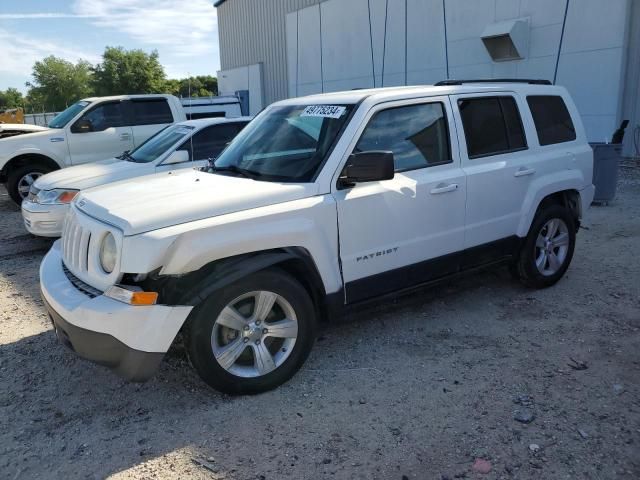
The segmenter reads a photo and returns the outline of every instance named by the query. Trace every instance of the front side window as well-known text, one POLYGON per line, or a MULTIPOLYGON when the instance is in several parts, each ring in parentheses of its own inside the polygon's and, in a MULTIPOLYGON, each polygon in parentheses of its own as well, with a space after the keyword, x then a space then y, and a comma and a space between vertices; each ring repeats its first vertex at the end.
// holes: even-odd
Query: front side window
POLYGON ((431 103, 390 108, 376 113, 366 127, 355 148, 354 153, 369 151, 391 151, 394 155, 395 171, 399 172, 452 162, 446 116, 442 102, 431 103))
POLYGON ((66 109, 62 112, 55 116, 48 125, 49 128, 55 128, 57 129, 65 127, 69 122, 87 106, 91 103, 87 101, 79 101, 66 109))
POLYGON ((72 133, 91 132, 98 132, 103 131, 109 128, 120 127, 124 125, 124 116, 121 102, 110 102, 101 104, 90 110, 85 114, 72 126, 72 133), (87 128, 80 128, 82 126, 87 128))
POLYGON ((212 169, 213 173, 228 173, 247 176, 259 180, 289 182, 310 182, 320 169, 354 107, 353 105, 297 105, 271 107, 250 122, 216 160, 212 169))
POLYGON ((138 163, 146 163, 154 161, 166 152, 170 148, 181 140, 190 135, 194 128, 193 126, 179 125, 172 125, 161 130, 139 146, 130 153, 125 155, 124 159, 138 163))
POLYGON ((510 96, 502 96, 498 97, 489 97, 467 98, 459 100, 458 105, 464 129, 468 154, 470 159, 522 150, 527 148, 526 140, 520 115, 514 98, 510 96))
POLYGON ((572 141, 576 139, 576 132, 570 115, 563 100, 560 96, 527 96, 527 100, 535 125, 540 145, 542 146, 572 141))
POLYGON ((133 119, 134 125, 146 125, 171 123, 174 121, 170 108, 166 99, 162 98, 147 100, 132 100, 131 104, 132 106, 133 119))

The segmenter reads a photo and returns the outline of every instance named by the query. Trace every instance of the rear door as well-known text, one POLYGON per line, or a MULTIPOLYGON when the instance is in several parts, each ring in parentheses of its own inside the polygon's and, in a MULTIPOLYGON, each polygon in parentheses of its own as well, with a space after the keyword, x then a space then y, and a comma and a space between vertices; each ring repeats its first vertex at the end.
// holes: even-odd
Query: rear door
POLYGON ((454 272, 459 268, 459 253, 463 247, 466 186, 455 140, 451 142, 449 132, 455 131, 448 97, 431 98, 382 104, 372 108, 348 153, 374 150, 393 151, 395 161, 395 176, 391 180, 362 183, 335 191, 339 223, 339 242, 346 301, 350 303, 404 288, 454 272))
POLYGON ((132 137, 132 130, 130 126, 126 126, 125 115, 125 110, 121 101, 102 102, 87 111, 75 122, 70 127, 68 133, 68 143, 71 162, 74 165, 106 159, 122 154, 125 150, 131 150, 133 146, 132 137))
POLYGON ((133 138, 134 146, 140 145, 147 139, 165 126, 174 122, 174 118, 167 100, 164 96, 155 98, 134 98, 127 102, 129 109, 129 120, 133 133, 133 138))
POLYGON ((474 94, 452 96, 457 129, 460 135, 460 148, 463 168, 467 177, 467 203, 464 245, 466 249, 480 247, 466 256, 466 266, 483 263, 510 251, 516 240, 515 236, 520 222, 522 206, 531 182, 535 177, 538 169, 536 153, 529 148, 525 132, 525 123, 530 125, 530 118, 519 113, 527 110, 520 97, 510 92, 474 94))

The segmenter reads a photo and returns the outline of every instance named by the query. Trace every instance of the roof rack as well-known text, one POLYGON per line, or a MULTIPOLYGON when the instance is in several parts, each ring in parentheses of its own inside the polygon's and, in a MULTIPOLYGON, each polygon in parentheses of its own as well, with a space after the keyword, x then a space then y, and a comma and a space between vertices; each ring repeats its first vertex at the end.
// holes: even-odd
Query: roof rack
POLYGON ((540 85, 552 85, 551 81, 544 79, 519 79, 499 78, 494 79, 479 79, 457 80, 446 80, 440 81, 434 84, 434 86, 450 86, 461 85, 469 83, 522 83, 540 85))

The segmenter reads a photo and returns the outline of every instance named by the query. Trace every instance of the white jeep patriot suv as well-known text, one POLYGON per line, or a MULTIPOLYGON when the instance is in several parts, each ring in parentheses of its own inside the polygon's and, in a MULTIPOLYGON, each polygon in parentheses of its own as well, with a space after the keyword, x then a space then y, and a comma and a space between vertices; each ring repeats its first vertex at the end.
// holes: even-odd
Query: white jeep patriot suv
POLYGON ((87 190, 78 194, 66 219, 63 234, 43 260, 40 273, 42 294, 59 339, 82 357, 107 365, 128 379, 140 381, 150 378, 179 332, 193 366, 210 386, 228 393, 256 393, 281 385, 299 369, 312 349, 317 321, 335 319, 342 310, 366 301, 430 283, 468 269, 500 262, 510 264, 512 272, 530 287, 549 287, 561 278, 571 262, 580 219, 592 200, 592 155, 576 108, 566 90, 543 81, 446 82, 434 86, 400 87, 332 93, 285 100, 269 106, 239 134, 206 171, 164 173, 87 190))

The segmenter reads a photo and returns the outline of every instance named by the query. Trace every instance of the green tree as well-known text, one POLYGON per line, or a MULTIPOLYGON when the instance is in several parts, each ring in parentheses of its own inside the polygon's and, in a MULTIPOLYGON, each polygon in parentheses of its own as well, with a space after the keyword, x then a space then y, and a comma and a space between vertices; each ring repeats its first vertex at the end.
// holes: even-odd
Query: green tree
POLYGON ((180 80, 174 79, 167 79, 165 82, 165 87, 164 85, 163 93, 171 94, 174 95, 179 96, 180 94, 180 80))
POLYGON ((102 62, 94 67, 94 90, 97 95, 134 94, 159 93, 165 90, 166 79, 164 70, 158 59, 158 52, 154 50, 149 54, 140 49, 126 50, 122 47, 107 47, 104 52, 102 62))
POLYGON ((201 75, 180 80, 180 86, 177 94, 182 97, 203 97, 214 96, 218 94, 217 78, 209 75, 201 75))
POLYGON ((30 89, 28 93, 27 101, 31 110, 58 111, 65 108, 79 99, 92 94, 91 83, 91 64, 84 60, 79 60, 76 64, 53 56, 49 56, 40 61, 35 62, 32 72, 33 81, 26 84, 30 89))
POLYGON ((10 87, 5 91, 0 90, 0 110, 14 108, 23 106, 25 102, 23 96, 21 92, 15 88, 10 87))

